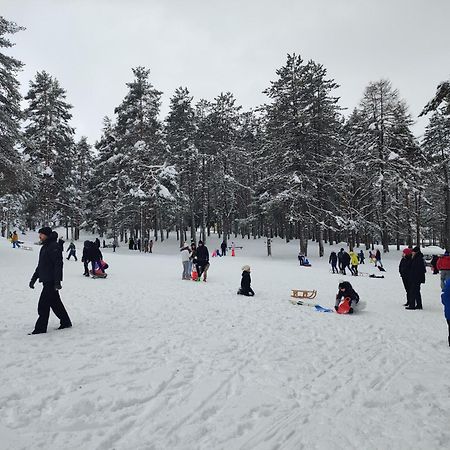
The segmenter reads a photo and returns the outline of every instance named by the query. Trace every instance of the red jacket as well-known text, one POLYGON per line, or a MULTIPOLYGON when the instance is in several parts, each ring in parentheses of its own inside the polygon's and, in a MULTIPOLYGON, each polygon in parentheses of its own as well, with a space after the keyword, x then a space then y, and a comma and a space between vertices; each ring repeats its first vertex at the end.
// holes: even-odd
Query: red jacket
POLYGON ((437 262, 437 269, 440 270, 450 270, 450 256, 440 256, 437 262))

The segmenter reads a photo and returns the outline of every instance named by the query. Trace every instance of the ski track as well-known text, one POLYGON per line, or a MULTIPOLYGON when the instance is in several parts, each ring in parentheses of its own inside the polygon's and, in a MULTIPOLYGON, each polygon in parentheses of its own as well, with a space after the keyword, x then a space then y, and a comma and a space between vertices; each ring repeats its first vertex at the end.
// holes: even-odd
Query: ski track
MULTIPOLYGON (((62 297, 75 325, 71 330, 55 331, 58 322, 52 317, 47 335, 27 336, 36 318, 36 305, 40 290, 26 288, 39 253, 14 251, 0 239, 2 305, 5 313, 0 322, 0 335, 3 343, 0 379, 0 439, 11 449, 223 449, 434 449, 450 447, 450 409, 449 350, 446 346, 446 327, 440 303, 438 278, 427 273, 427 284, 423 287, 424 311, 403 311, 404 291, 397 273, 398 253, 386 261, 386 280, 347 277, 368 304, 366 309, 352 316, 315 312, 313 308, 292 305, 289 301, 290 288, 319 289, 317 303, 331 307, 340 276, 330 274, 326 263, 312 256, 313 268, 300 268, 295 264, 295 247, 291 247, 294 258, 266 260, 256 243, 253 257, 213 259, 207 284, 180 281, 181 265, 175 243, 168 244, 167 254, 135 255, 121 248, 122 255, 106 255, 111 267, 106 281, 82 278, 82 264, 66 261, 62 297), (236 296, 242 263, 252 264, 252 283, 258 296, 253 299, 236 296)), ((367 264, 362 271, 372 270, 367 264)))

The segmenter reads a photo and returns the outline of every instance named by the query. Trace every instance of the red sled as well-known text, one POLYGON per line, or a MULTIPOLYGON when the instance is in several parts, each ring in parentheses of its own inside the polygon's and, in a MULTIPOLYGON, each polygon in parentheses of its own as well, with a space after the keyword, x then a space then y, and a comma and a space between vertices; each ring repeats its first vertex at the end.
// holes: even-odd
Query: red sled
POLYGON ((350 311, 350 305, 351 299, 348 297, 347 297, 339 304, 337 312, 339 314, 348 314, 350 311))

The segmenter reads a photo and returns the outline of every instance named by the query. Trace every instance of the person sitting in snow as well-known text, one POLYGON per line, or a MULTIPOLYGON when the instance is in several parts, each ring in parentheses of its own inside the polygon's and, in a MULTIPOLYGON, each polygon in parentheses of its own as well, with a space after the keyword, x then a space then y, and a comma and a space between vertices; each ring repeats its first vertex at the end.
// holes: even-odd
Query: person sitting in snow
POLYGON ((353 313, 353 307, 360 301, 359 296, 350 283, 346 281, 339 282, 338 291, 336 296, 335 309, 337 311, 340 304, 344 299, 349 298, 350 300, 350 305, 349 314, 353 313))
POLYGON ((250 296, 254 296, 255 294, 250 285, 251 285, 251 281, 250 272, 251 271, 250 266, 246 265, 245 264, 242 268, 243 273, 242 271, 241 287, 236 294, 241 295, 250 296))

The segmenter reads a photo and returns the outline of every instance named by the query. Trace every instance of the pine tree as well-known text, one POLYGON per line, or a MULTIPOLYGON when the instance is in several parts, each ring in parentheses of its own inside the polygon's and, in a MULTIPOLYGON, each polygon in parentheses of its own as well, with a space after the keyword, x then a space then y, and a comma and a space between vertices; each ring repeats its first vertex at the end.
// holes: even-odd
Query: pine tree
MULTIPOLYGON (((0 216, 2 220, 2 235, 9 231, 9 226, 12 219, 16 217, 22 204, 22 198, 18 198, 19 194, 23 189, 24 174, 22 169, 21 160, 17 147, 21 140, 20 124, 22 117, 20 104, 21 98, 17 76, 23 65, 20 61, 0 51, 0 170, 0 216)), ((0 50, 10 48, 14 45, 6 36, 10 34, 14 34, 24 29, 0 16, 0 50)))
POLYGON ((36 210, 36 214, 40 215, 41 222, 46 223, 60 219, 59 212, 68 207, 68 200, 65 194, 65 189, 68 184, 74 153, 74 145, 73 140, 74 130, 69 124, 71 117, 70 109, 73 107, 65 101, 66 93, 57 80, 44 71, 37 73, 35 79, 30 82, 30 90, 25 98, 28 102, 28 107, 25 112, 26 118, 28 122, 25 128, 25 137, 26 141, 24 151, 27 156, 37 178, 39 185, 33 200, 36 210))

